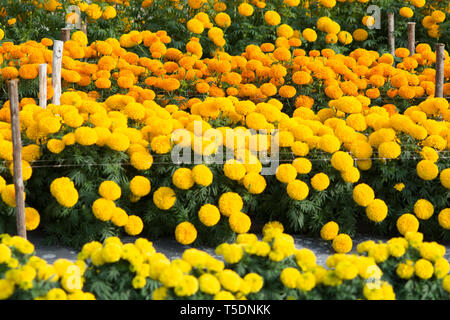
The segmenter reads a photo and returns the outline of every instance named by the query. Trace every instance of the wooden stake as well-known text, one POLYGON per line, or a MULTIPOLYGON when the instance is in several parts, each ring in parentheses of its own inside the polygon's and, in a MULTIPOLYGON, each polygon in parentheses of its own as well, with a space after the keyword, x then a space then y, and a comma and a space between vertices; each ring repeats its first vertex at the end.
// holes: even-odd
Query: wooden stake
POLYGON ((408 34, 408 49, 410 52, 410 56, 414 55, 415 53, 415 22, 408 22, 407 30, 408 34))
POLYGON ((18 235, 26 239, 27 237, 26 232, 25 213, 24 190, 24 185, 22 175, 22 158, 21 154, 22 150, 21 133, 20 129, 19 110, 18 85, 18 79, 8 80, 8 86, 10 102, 11 125, 13 148, 13 166, 16 207, 16 222, 18 235))
POLYGON ((443 97, 444 75, 444 67, 445 51, 445 47, 444 43, 439 43, 437 44, 436 45, 436 65, 435 92, 435 97, 443 97))
POLYGON ((46 109, 47 103, 47 64, 40 64, 39 67, 39 104, 41 108, 46 109))
POLYGON ((390 49, 390 54, 395 57, 395 44, 394 29, 395 31, 394 22, 394 13, 392 12, 388 12, 388 41, 390 49))
POLYGON ((65 42, 69 40, 70 40, 70 28, 65 28, 61 29, 61 38, 63 42, 65 42))
POLYGON ((53 51, 52 74, 52 85, 54 93, 53 94, 52 103, 56 105, 60 105, 61 87, 61 69, 62 65, 63 45, 63 41, 54 40, 53 51))
POLYGON ((82 24, 81 27, 81 31, 85 33, 87 36, 87 20, 85 19, 82 24))

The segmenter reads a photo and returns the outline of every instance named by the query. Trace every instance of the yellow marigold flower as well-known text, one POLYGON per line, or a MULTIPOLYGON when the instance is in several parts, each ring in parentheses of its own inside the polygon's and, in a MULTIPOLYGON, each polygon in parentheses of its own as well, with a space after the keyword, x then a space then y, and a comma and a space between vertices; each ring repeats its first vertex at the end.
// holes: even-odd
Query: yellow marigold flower
POLYGON ((19 76, 24 79, 35 79, 38 75, 38 69, 39 67, 35 64, 23 64, 19 69, 19 76))
POLYGON ((404 263, 399 263, 396 269, 396 274, 402 279, 410 279, 414 274, 415 269, 412 261, 410 260, 408 260, 404 263))
POLYGON ((444 12, 440 10, 434 10, 431 15, 431 16, 435 22, 436 23, 441 23, 445 21, 446 16, 445 12, 444 12))
POLYGON ((434 208, 432 203, 425 199, 419 199, 414 205, 414 212, 418 219, 425 220, 429 219, 432 216, 434 212, 434 208))
POLYGON ((166 154, 166 153, 170 152, 171 148, 172 148, 170 140, 170 137, 163 135, 156 137, 152 139, 150 145, 153 151, 154 151, 158 154, 166 154))
POLYGON ((40 216, 37 210, 33 208, 29 207, 26 207, 25 210, 25 218, 26 230, 29 231, 35 230, 39 225, 40 221, 40 216))
POLYGON ((0 263, 5 263, 10 260, 10 259, 12 256, 12 252, 10 248, 6 244, 0 243, 0 263))
POLYGON ((249 273, 244 276, 243 280, 249 285, 251 294, 252 293, 256 293, 259 292, 262 288, 264 284, 264 280, 263 277, 256 273, 252 272, 253 273, 249 273))
POLYGON ((283 269, 280 274, 280 279, 284 286, 287 288, 293 289, 297 287, 297 281, 301 275, 299 270, 295 268, 291 267, 286 267, 288 268, 283 269))
POLYGON ((188 5, 193 9, 198 9, 202 7, 206 2, 205 0, 188 0, 188 5))
POLYGON ((221 12, 217 14, 214 20, 218 26, 219 26, 222 28, 228 28, 231 24, 231 19, 229 15, 223 12, 221 12))
POLYGON ((409 18, 410 18, 414 15, 414 11, 411 8, 407 7, 402 7, 401 9, 400 7, 399 13, 402 17, 409 18))
POLYGON ((102 14, 102 18, 105 20, 107 20, 115 18, 117 16, 117 12, 115 8, 112 6, 107 6, 103 12, 102 14))
POLYGON ((203 33, 204 29, 204 27, 203 23, 199 20, 195 18, 191 19, 187 22, 187 27, 190 32, 194 33, 199 34, 203 33))
POLYGON ((49 290, 46 295, 45 298, 48 300, 67 300, 67 294, 63 289, 59 288, 54 288, 50 290, 49 290))
POLYGON ((145 152, 134 152, 130 157, 130 161, 133 167, 137 169, 138 170, 149 170, 153 163, 153 158, 149 153, 145 152))
POLYGON ((400 192, 404 189, 405 185, 402 183, 398 183, 394 185, 394 189, 395 189, 400 192))
POLYGON ((329 178, 327 174, 321 172, 314 175, 311 179, 311 185, 314 189, 318 191, 322 191, 328 188, 330 182, 329 178))
POLYGON ((114 263, 119 261, 121 257, 122 250, 122 246, 120 244, 116 243, 108 242, 110 243, 106 243, 102 249, 102 256, 105 263, 114 263))
POLYGON ((176 229, 175 230, 175 237, 176 239, 180 244, 187 245, 191 244, 196 240, 197 236, 197 231, 195 227, 192 223, 186 221, 177 225, 176 229))
POLYGON ((307 28, 303 30, 302 35, 305 40, 309 42, 315 42, 317 39, 317 34, 314 30, 310 28, 307 28))
POLYGON ((65 177, 54 179, 50 185, 51 194, 55 197, 59 204, 65 207, 73 207, 77 203, 79 196, 74 184, 69 178, 65 177))
POLYGON ((434 272, 434 268, 431 262, 427 260, 423 259, 419 259, 414 265, 415 275, 422 279, 429 279, 433 276, 434 272))
POLYGON ((395 159, 399 157, 401 153, 401 148, 399 144, 394 141, 388 141, 380 144, 378 147, 379 156, 382 158, 391 159, 395 159))
POLYGON ((112 201, 119 199, 121 195, 121 189, 119 185, 116 182, 112 181, 103 181, 100 185, 98 191, 100 195, 100 196, 108 200, 114 200, 112 201))
POLYGON ((305 199, 308 195, 309 193, 309 189, 308 185, 304 182, 300 180, 294 179, 287 184, 287 188, 286 189, 288 194, 292 199, 300 201, 305 199))
POLYGON ((311 171, 312 167, 311 161, 306 158, 297 158, 291 163, 299 174, 307 174, 311 171))
MULTIPOLYGON (((278 48, 274 50, 273 55, 276 60, 281 61, 288 61, 290 60, 292 56, 290 50, 284 47, 278 47, 278 48)), ((294 94, 295 96, 295 93, 294 94)))
POLYGON ((397 219, 396 225, 398 230, 400 234, 404 235, 408 232, 417 232, 419 228, 419 222, 415 216, 409 213, 405 213, 397 219))
POLYGON ((419 161, 416 167, 416 170, 418 175, 421 179, 429 181, 434 179, 438 176, 439 172, 439 168, 437 166, 433 161, 429 160, 423 160, 419 161))
MULTIPOLYGON (((26 181, 30 179, 32 175, 32 168, 29 162, 25 160, 21 160, 22 173, 22 177, 23 181, 26 181)), ((10 165, 9 164, 9 169, 12 176, 14 176, 14 164, 12 161, 10 165)))
POLYGON ((123 208, 115 207, 113 210, 113 212, 111 218, 111 222, 115 225, 119 227, 122 227, 126 225, 128 221, 128 215, 125 210, 121 209, 123 208))
POLYGON ((287 164, 282 164, 277 168, 276 173, 276 178, 281 182, 286 184, 296 179, 298 173, 295 167, 291 164, 285 163, 287 164))
POLYGON ((279 88, 279 95, 284 98, 290 98, 294 97, 297 92, 295 88, 295 87, 288 85, 284 85, 279 88))
POLYGON ((199 284, 197 278, 191 275, 184 275, 181 280, 180 282, 174 289, 175 294, 180 297, 186 297, 194 295, 199 289, 199 284))
POLYGON ((264 20, 265 18, 266 23, 272 26, 275 26, 281 23, 281 18, 279 14, 277 12, 270 10, 271 11, 266 11, 264 15, 264 20))
POLYGON ((242 233, 246 233, 250 229, 251 223, 250 217, 244 213, 240 212, 233 212, 229 217, 229 225, 231 229, 235 232, 240 234, 242 233))
POLYGON ((211 204, 206 204, 202 206, 198 212, 198 216, 200 221, 201 222, 206 226, 211 227, 215 225, 219 222, 220 218, 220 214, 219 209, 215 206, 211 204))
POLYGON ((305 157, 309 152, 309 147, 307 143, 299 141, 295 141, 291 146, 291 149, 293 153, 297 156, 301 157, 305 157))
POLYGON ((339 139, 335 136, 331 134, 325 134, 319 137, 319 148, 324 151, 328 153, 334 153, 340 149, 341 143, 339 139))
POLYGON ((354 187, 353 192, 353 198, 354 202, 360 206, 366 207, 375 199, 375 195, 373 189, 369 186, 367 184, 361 183, 354 187))
POLYGON ((329 102, 330 107, 336 108, 338 110, 347 113, 351 114, 356 113, 360 113, 362 109, 362 105, 360 101, 355 97, 351 96, 344 96, 336 100, 333 100, 329 102))
POLYGON ((352 248, 353 242, 352 244, 352 239, 346 234, 342 233, 333 238, 332 246, 334 250, 338 253, 349 253, 352 248))
POLYGON ((96 131, 92 128, 88 127, 79 127, 74 131, 76 142, 81 145, 88 146, 95 144, 98 138, 96 131))
POLYGON ((214 295, 215 295, 220 292, 221 286, 221 285, 219 281, 214 275, 208 273, 204 273, 198 278, 200 290, 201 291, 207 294, 214 295))
POLYGON ((143 197, 149 194, 151 190, 151 183, 149 179, 143 176, 135 176, 130 182, 130 189, 133 194, 139 197, 143 197))
POLYGON ((337 170, 342 172, 346 171, 353 166, 354 161, 351 155, 346 152, 341 151, 337 151, 332 155, 331 159, 331 163, 333 167, 337 170))
MULTIPOLYGON (((140 289, 145 287, 146 283, 146 278, 142 276, 137 275, 133 278, 132 283, 132 285, 134 289, 140 289)), ((153 293, 153 298, 154 296, 156 301, 157 300, 159 295, 158 296, 159 290, 158 293, 154 292, 153 293), (156 295, 157 297, 155 297, 156 295)), ((166 290, 168 290, 164 287, 159 288, 159 289, 163 288, 166 290)), ((155 291, 158 290, 157 288, 155 291)), ((165 296, 165 293, 164 294, 165 296)))
POLYGON ((441 257, 436 260, 434 264, 434 269, 435 269, 434 273, 436 277, 436 278, 441 279, 445 277, 449 272, 450 270, 450 265, 446 258, 441 257))
POLYGON ((348 260, 343 260, 339 262, 338 263, 335 268, 336 275, 340 278, 344 280, 351 280, 355 278, 359 273, 359 269, 358 268, 355 264, 348 260))
POLYGON ((130 140, 125 134, 118 132, 112 132, 106 139, 105 144, 111 149, 117 151, 125 151, 129 148, 130 144, 130 140))
POLYGON ((232 180, 239 180, 245 177, 246 171, 244 164, 233 159, 229 159, 231 160, 227 160, 223 167, 224 172, 225 176, 232 180))
POLYGON ((192 176, 192 172, 191 169, 187 168, 179 168, 173 173, 172 180, 173 183, 177 188, 185 190, 189 189, 193 186, 195 182, 192 176))
POLYGON ((438 221, 440 226, 445 229, 449 230, 450 228, 450 208, 446 208, 446 209, 441 210, 438 216, 438 221))
POLYGON ((127 234, 134 236, 135 236, 141 233, 143 229, 144 226, 141 218, 135 215, 130 215, 124 228, 127 234))
POLYGON ((386 217, 388 213, 388 208, 386 204, 383 200, 379 199, 374 199, 366 208, 366 214, 370 221, 379 222, 383 221, 386 217))
POLYGON ((159 209, 164 210, 168 210, 175 204, 176 198, 175 192, 171 188, 167 187, 160 187, 154 192, 153 197, 153 201, 154 203, 159 209))
POLYGON ((347 45, 353 42, 353 38, 351 34, 349 32, 345 31, 340 31, 337 35, 339 42, 345 45, 347 45))
POLYGON ((238 11, 240 15, 247 17, 252 15, 254 11, 254 7, 249 4, 245 2, 242 2, 238 7, 238 11))
POLYGON ((395 51, 395 55, 398 57, 403 58, 408 57, 410 55, 410 51, 406 48, 397 48, 395 51))
POLYGON ((368 38, 368 32, 364 29, 358 28, 360 29, 356 29, 353 33, 353 38, 357 41, 361 42, 364 41, 368 38))
POLYGON ((1 74, 3 79, 8 79, 6 80, 13 79, 14 79, 18 77, 19 75, 19 71, 14 67, 6 67, 2 69, 1 70, 1 74))
POLYGON ((258 194, 262 193, 265 189, 267 184, 265 178, 257 172, 249 172, 244 176, 243 181, 244 186, 250 193, 254 194, 258 194))
POLYGON ((232 214, 236 212, 240 212, 242 210, 243 206, 243 201, 240 195, 234 192, 229 192, 222 194, 219 199, 219 209, 222 215, 229 217, 232 214))
POLYGON ((114 201, 105 199, 104 198, 100 198, 96 200, 95 200, 92 206, 92 210, 95 217, 100 220, 103 221, 109 221, 111 218, 116 207, 114 201))
POLYGON ((225 243, 223 243, 216 248, 216 254, 219 254, 223 256, 226 263, 233 264, 238 263, 241 259, 243 256, 244 250, 243 252, 242 246, 239 245, 235 243, 231 244, 225 243))
POLYGON ((439 155, 434 148, 433 148, 426 146, 424 147, 423 147, 420 153, 421 157, 425 160, 430 160, 434 162, 437 162, 439 159, 439 155))

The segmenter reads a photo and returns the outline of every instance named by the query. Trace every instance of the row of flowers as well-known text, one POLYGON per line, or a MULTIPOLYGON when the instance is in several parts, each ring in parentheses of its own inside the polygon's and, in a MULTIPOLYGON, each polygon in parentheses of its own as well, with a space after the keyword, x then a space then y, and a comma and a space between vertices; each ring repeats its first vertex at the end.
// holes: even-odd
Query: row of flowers
MULTIPOLYGON (((115 93, 132 95, 139 103, 153 98, 160 105, 175 104, 184 109, 207 97, 232 97, 251 100, 256 103, 278 98, 284 105, 285 112, 292 115, 295 108, 301 107, 321 109, 330 101, 347 95, 358 97, 365 109, 369 106, 382 106, 392 113, 404 110, 412 104, 434 95, 436 54, 433 47, 425 43, 417 44, 416 54, 411 55, 408 49, 402 47, 395 49, 395 56, 361 48, 355 50, 346 55, 340 54, 331 48, 307 50, 299 48, 295 41, 278 41, 246 46, 243 54, 233 55, 220 51, 210 58, 205 56, 199 38, 192 37, 181 50, 171 47, 173 41, 166 31, 152 32, 148 30, 142 32, 134 31, 124 34, 117 39, 109 38, 104 41, 93 40, 89 43, 85 34, 80 31, 73 32, 71 40, 64 43, 62 78, 64 87, 87 92, 91 96, 105 100, 115 93)), ((20 44, 4 41, 0 49, 2 66, 0 74, 3 80, 18 78, 22 80, 21 97, 34 97, 38 95, 38 65, 44 63, 49 64, 47 73, 51 75, 52 51, 53 40, 44 37, 40 42, 30 41, 20 44)), ((444 61, 444 79, 450 77, 448 59, 444 61)), ((48 100, 53 96, 51 78, 47 79, 48 100)), ((234 121, 242 120, 241 114, 235 112, 230 114, 234 121)), ((450 85, 444 80, 444 95, 449 95, 450 85)), ((217 111, 203 115, 214 119, 218 117, 217 111)), ((142 113, 132 114, 136 121, 143 119, 142 113)), ((2 118, 8 117, 8 111, 3 109, 2 118)), ((2 81, 1 86, 6 89, 6 83, 2 81)), ((330 23, 324 18, 322 24, 330 23)))
POLYGON ((215 255, 193 248, 187 248, 179 258, 170 259, 154 249, 153 244, 146 239, 140 237, 133 242, 123 243, 118 237, 109 237, 102 243, 95 241, 84 244, 75 263, 65 259, 57 259, 52 265, 33 254, 34 246, 29 242, 16 236, 2 235, 0 246, 0 299, 37 299, 60 300, 69 299, 160 300, 164 299, 229 300, 346 299, 390 300, 416 299, 439 300, 450 298, 450 286, 449 263, 444 257, 445 247, 434 242, 423 241, 423 234, 411 231, 404 237, 393 238, 386 242, 365 241, 359 244, 355 253, 328 255, 325 266, 317 264, 315 253, 307 248, 295 248, 293 237, 283 232, 283 226, 274 220, 264 226, 262 240, 252 233, 240 234, 234 243, 223 243, 216 248, 215 255))
MULTIPOLYGON (((337 221, 342 231, 352 235, 365 224, 383 233, 417 231, 420 223, 421 231, 435 239, 448 239, 450 226, 448 204, 449 175, 448 156, 449 135, 448 130, 449 109, 447 99, 430 97, 416 105, 410 105, 402 112, 372 104, 372 100, 357 93, 334 96, 327 104, 321 104, 319 109, 296 104, 292 110, 281 100, 271 97, 264 102, 230 96, 190 99, 189 106, 155 100, 157 96, 153 90, 134 86, 125 94, 113 94, 103 100, 93 94, 75 90, 67 90, 61 95, 61 106, 49 104, 47 109, 39 108, 33 98, 22 98, 20 116, 25 146, 23 150, 23 178, 26 182, 29 223, 29 230, 36 229, 43 215, 43 228, 58 241, 80 245, 88 240, 103 239, 108 235, 118 234, 123 226, 128 234, 137 235, 143 232, 151 236, 177 234, 177 240, 188 245, 199 238, 200 242, 221 243, 249 230, 253 219, 267 221, 268 217, 283 221, 290 231, 317 234, 321 227, 331 220, 337 221), (275 165, 271 174, 265 175, 266 164, 260 154, 278 156, 269 166, 275 165), (181 167, 173 158, 181 148, 188 155, 181 167), (345 214, 339 213, 345 207, 345 214)), ((11 218, 15 201, 12 179, 12 149, 9 104, 8 100, 0 111, 1 127, 0 156, 5 161, 1 191, 5 214, 11 218)), ((373 61, 383 68, 390 66, 382 56, 373 61)), ((83 33, 75 33, 72 42, 87 41, 83 33)), ((313 69, 315 56, 297 56, 312 61, 307 64, 313 69)), ((174 78, 160 79, 169 86, 178 81, 174 78)), ((293 78, 309 75, 306 71, 295 71, 293 78)), ((397 74, 385 76, 392 82, 397 81, 397 74)), ((323 61, 335 61, 331 55, 323 61)))
POLYGON ((277 37, 301 43, 310 50, 313 46, 320 49, 330 46, 339 50, 355 49, 359 47, 387 49, 387 12, 394 12, 397 17, 395 21, 397 44, 406 47, 406 22, 417 22, 417 39, 421 42, 433 43, 436 38, 448 43, 448 4, 444 1, 434 0, 382 1, 288 0, 263 1, 257 0, 246 1, 236 0, 193 0, 187 1, 149 0, 114 1, 49 0, 31 1, 26 0, 18 2, 5 1, 0 16, 0 22, 6 27, 7 35, 11 39, 28 39, 39 40, 43 35, 57 40, 60 36, 59 31, 68 24, 80 28, 82 24, 88 23, 87 31, 90 38, 104 40, 110 35, 117 37, 132 30, 158 30, 162 28, 172 34, 179 50, 192 36, 198 36, 209 54, 224 47, 228 52, 235 54, 251 43, 273 42, 277 37), (329 23, 324 25, 317 22, 320 17, 329 17, 329 23), (33 11, 33 19, 28 18, 33 11), (372 5, 378 6, 374 11, 372 5))

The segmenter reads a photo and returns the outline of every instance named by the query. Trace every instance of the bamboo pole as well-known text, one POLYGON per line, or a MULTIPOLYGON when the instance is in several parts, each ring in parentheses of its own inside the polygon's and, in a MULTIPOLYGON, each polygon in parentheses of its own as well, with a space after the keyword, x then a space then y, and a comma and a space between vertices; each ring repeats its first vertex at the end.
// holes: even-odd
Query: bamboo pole
POLYGON ((70 28, 64 28, 62 29, 61 30, 61 38, 63 42, 69 41, 70 39, 70 28))
POLYGON ((15 189, 16 211, 16 222, 18 235, 26 239, 27 238, 26 231, 25 213, 24 190, 24 185, 22 175, 22 147, 20 125, 19 114, 18 79, 8 80, 8 86, 10 102, 11 125, 13 148, 13 169, 14 177, 13 175, 15 189))
POLYGON ((395 56, 395 38, 394 33, 395 29, 394 22, 394 13, 392 12, 388 12, 388 41, 390 50, 390 54, 393 56, 395 56))
POLYGON ((410 52, 410 56, 414 55, 415 53, 415 22, 408 22, 407 30, 408 34, 408 49, 410 52))
POLYGON ((87 36, 87 20, 85 19, 82 23, 81 27, 81 31, 85 33, 87 36))
POLYGON ((39 104, 42 109, 46 109, 47 103, 47 64, 40 64, 39 67, 39 104))
POLYGON ((444 75, 444 71, 445 47, 444 43, 440 43, 436 44, 436 64, 435 93, 435 97, 443 97, 444 75))
POLYGON ((53 96, 52 103, 56 105, 60 105, 61 87, 61 69, 62 65, 63 45, 63 41, 54 40, 53 50, 52 73, 52 86, 54 91, 53 96))

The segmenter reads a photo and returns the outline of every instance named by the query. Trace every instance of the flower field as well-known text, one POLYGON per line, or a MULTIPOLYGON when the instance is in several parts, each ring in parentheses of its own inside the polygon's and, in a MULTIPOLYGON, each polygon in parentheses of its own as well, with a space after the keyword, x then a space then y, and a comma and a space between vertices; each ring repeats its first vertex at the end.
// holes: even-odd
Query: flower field
POLYGON ((11 1, 0 0, 0 195, 0 299, 242 299, 259 300, 302 299, 450 299, 450 264, 443 256, 450 237, 450 60, 447 50, 441 67, 436 44, 450 45, 450 3, 436 0, 319 0, 214 1, 210 0, 11 1), (21 158, 27 232, 42 232, 48 242, 76 247, 79 253, 77 262, 60 259, 51 265, 35 255, 33 244, 17 236, 11 101, 7 82, 19 79, 19 114, 22 145, 21 158), (326 267, 317 265, 313 251, 294 247, 293 234, 313 236, 327 242, 335 254, 329 256, 326 267), (187 247, 181 259, 171 260, 154 249, 152 242, 168 235, 187 247), (53 79, 54 45, 63 39, 61 95, 53 79), (387 242, 366 241, 357 246, 357 254, 350 254, 356 233, 387 237, 387 242), (45 106, 40 105, 39 67, 47 63, 45 106), (395 49, 389 46, 387 13, 394 13, 395 49), (214 246, 221 260, 195 248, 200 245, 214 246), (408 22, 416 22, 414 47, 408 41, 408 22), (121 236, 136 236, 135 243, 122 243, 121 236), (72 26, 66 40, 60 30, 72 26))

